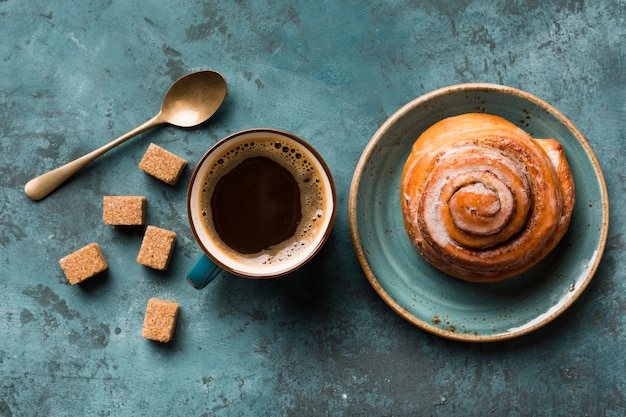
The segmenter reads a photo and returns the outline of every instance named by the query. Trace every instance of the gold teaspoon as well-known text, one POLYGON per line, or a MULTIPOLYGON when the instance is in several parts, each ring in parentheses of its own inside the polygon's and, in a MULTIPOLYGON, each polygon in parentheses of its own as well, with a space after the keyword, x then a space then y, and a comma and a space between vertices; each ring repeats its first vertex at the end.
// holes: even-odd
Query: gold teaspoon
POLYGON ((180 127, 192 127, 200 124, 209 119, 218 109, 224 101, 227 91, 227 84, 223 76, 217 72, 208 70, 190 73, 180 78, 171 85, 164 97, 159 113, 155 116, 127 133, 99 148, 77 159, 30 180, 25 186, 25 192, 32 200, 40 200, 44 198, 57 188, 73 175, 98 157, 120 144, 147 130, 164 123, 180 127))

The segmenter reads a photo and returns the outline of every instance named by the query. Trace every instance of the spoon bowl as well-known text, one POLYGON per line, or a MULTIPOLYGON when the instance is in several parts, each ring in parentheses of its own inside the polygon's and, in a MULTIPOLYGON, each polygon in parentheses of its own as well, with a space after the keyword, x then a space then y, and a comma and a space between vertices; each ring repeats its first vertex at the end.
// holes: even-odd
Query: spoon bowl
POLYGON ((160 111, 157 115, 118 138, 91 152, 73 161, 30 180, 25 186, 25 192, 32 200, 40 200, 44 198, 57 188, 73 175, 98 157, 122 143, 151 128, 164 123, 185 128, 196 126, 206 121, 219 109, 227 94, 227 83, 223 76, 215 71, 206 70, 191 73, 184 76, 175 81, 167 91, 163 99, 160 111))
POLYGON ((227 93, 227 84, 222 75, 213 71, 201 71, 184 76, 171 85, 164 97, 161 108, 160 114, 165 122, 178 127, 192 127, 202 123, 210 118, 220 107, 227 93))

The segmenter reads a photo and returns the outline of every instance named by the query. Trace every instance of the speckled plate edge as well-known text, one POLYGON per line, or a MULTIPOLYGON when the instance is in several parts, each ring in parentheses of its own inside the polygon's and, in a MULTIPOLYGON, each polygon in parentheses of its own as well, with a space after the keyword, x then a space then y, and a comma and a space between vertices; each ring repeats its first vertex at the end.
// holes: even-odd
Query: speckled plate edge
POLYGON ((496 84, 482 83, 470 83, 449 86, 426 93, 403 106, 384 122, 372 137, 363 152, 357 164, 350 188, 348 213, 352 239, 357 256, 365 275, 376 292, 395 312, 412 324, 430 333, 450 339, 468 342, 491 342, 515 338, 539 329, 561 315, 585 290, 596 271, 603 254, 608 232, 609 207, 607 190, 601 168, 588 142, 573 124, 561 113, 548 103, 522 90, 496 84), (385 133, 397 122, 415 108, 424 105, 432 99, 448 94, 461 91, 495 91, 517 96, 532 103, 560 121, 576 138, 584 149, 592 165, 599 184, 602 203, 602 216, 599 242, 585 270, 585 276, 577 282, 575 289, 547 311, 538 312, 536 316, 523 325, 504 333, 490 334, 461 333, 434 325, 425 318, 416 316, 412 311, 399 303, 388 293, 377 277, 376 273, 370 265, 369 258, 362 245, 357 220, 357 203, 362 177, 372 153, 376 151, 385 133))

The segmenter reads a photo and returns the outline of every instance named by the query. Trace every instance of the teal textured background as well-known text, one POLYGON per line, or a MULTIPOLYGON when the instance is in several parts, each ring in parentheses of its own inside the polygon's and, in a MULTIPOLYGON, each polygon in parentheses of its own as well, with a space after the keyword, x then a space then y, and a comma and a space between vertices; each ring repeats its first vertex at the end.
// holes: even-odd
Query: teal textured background
POLYGON ((625 192, 626 2, 622 0, 587 2, 581 0, 488 2, 470 1, 329 1, 241 0, 230 2, 151 0, 133 2, 116 0, 53 2, 0 0, 0 61, 0 416, 46 415, 341 416, 557 415, 622 416, 626 413, 626 298, 624 226, 621 210, 625 192), (548 101, 568 117, 586 137, 603 168, 612 208, 607 248, 595 278, 580 299, 553 324, 522 338, 490 345, 455 343, 429 334, 403 321, 376 295, 359 267, 350 238, 347 211, 349 186, 358 158, 378 126, 405 103, 432 89, 464 82, 493 82, 519 88, 548 101), (207 148, 227 134, 250 127, 273 127, 289 131, 313 143, 333 171, 338 190, 338 214, 333 233, 324 250, 301 271, 284 278, 259 283, 224 274, 203 291, 195 291, 183 278, 199 254, 187 223, 184 200, 191 169, 207 148), (223 106, 209 122, 197 129, 157 128, 107 154, 42 202, 27 199, 22 188, 29 179, 117 137, 156 114, 165 91, 172 81, 188 72, 205 68, 219 70, 229 82, 229 94, 223 106), (179 237, 169 270, 160 274, 135 263, 142 230, 112 228, 102 223, 102 195, 145 195, 148 200, 148 223, 176 231, 179 237), (176 300, 182 308, 174 340, 167 346, 142 339, 141 328, 147 299, 153 296, 176 300), (90 242, 98 242, 109 262, 109 271, 83 286, 68 286, 57 260, 90 242), (136 168, 150 141, 190 161, 177 186, 164 185, 136 168))

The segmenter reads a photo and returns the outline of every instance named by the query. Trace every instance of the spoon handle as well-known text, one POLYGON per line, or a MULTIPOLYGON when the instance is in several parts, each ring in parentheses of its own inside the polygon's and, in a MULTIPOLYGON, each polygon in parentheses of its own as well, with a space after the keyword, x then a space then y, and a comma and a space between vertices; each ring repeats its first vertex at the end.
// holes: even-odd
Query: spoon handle
POLYGON ((64 165, 32 179, 26 184, 24 190, 28 197, 35 201, 43 199, 62 184, 73 175, 98 157, 120 144, 145 131, 159 124, 164 123, 159 112, 156 116, 123 135, 95 150, 64 165))

